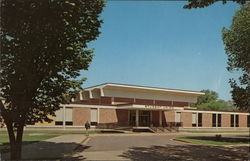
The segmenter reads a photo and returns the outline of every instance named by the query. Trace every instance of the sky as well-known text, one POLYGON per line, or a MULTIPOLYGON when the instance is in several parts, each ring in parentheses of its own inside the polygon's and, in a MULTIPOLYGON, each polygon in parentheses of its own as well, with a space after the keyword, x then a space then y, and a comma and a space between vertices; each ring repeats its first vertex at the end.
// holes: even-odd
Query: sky
POLYGON ((231 73, 226 70, 227 62, 227 56, 225 53, 221 33, 223 27, 230 27, 233 15, 240 6, 232 2, 230 2, 224 5, 220 2, 206 8, 189 10, 181 8, 188 2, 166 1, 108 1, 100 18, 104 21, 100 29, 101 33, 97 39, 89 44, 89 48, 94 48, 94 57, 88 71, 81 72, 81 77, 87 77, 87 81, 83 84, 83 88, 104 83, 117 83, 137 85, 167 88, 199 91, 203 89, 209 89, 218 92, 220 99, 231 100, 229 78, 237 76, 235 73, 231 73))

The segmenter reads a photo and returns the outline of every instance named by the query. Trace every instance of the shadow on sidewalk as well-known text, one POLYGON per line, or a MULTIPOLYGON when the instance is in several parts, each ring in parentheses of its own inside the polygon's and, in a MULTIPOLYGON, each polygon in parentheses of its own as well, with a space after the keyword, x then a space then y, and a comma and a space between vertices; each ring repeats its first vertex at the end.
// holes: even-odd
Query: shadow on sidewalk
MULTIPOLYGON (((67 160, 81 160, 86 159, 82 156, 78 157, 71 157, 74 153, 79 152, 81 152, 90 147, 86 146, 84 146, 80 144, 74 143, 58 143, 52 142, 42 141, 40 142, 34 143, 27 145, 23 146, 22 153, 22 159, 25 160, 56 160, 60 159, 67 160)), ((2 153, 1 155, 1 159, 4 160, 9 160, 10 158, 10 153, 2 153)))
POLYGON ((214 146, 189 145, 169 145, 164 146, 139 147, 133 147, 128 150, 121 155, 119 156, 132 160, 177 160, 175 161, 184 160, 195 160, 216 161, 226 161, 231 160, 229 161, 240 160, 248 160, 249 158, 249 147, 245 146, 232 147, 214 146))

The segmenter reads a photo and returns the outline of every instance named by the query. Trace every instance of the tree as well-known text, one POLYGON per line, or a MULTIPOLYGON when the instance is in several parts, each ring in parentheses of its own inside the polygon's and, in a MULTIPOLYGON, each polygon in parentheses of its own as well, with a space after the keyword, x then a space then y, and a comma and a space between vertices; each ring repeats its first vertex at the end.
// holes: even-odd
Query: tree
POLYGON ((88 48, 88 43, 96 39, 100 33, 99 30, 102 21, 98 18, 104 6, 104 1, 100 0, 1 0, 1 25, 0 34, 1 38, 0 73, 0 94, 5 100, 5 105, 0 101, 1 114, 5 121, 7 127, 10 143, 11 159, 21 159, 21 146, 24 126, 28 124, 32 124, 36 122, 50 122, 48 115, 55 116, 55 111, 59 109, 61 104, 68 103, 67 98, 80 89, 84 79, 76 80, 80 75, 80 70, 87 70, 92 59, 93 55, 93 50, 88 48))
POLYGON ((197 102, 196 105, 199 105, 204 103, 208 103, 212 101, 214 101, 218 99, 218 93, 214 91, 211 91, 207 89, 208 90, 202 90, 200 91, 205 93, 205 95, 202 95, 197 98, 197 102))
POLYGON ((225 101, 221 99, 218 99, 218 93, 214 91, 208 90, 202 90, 200 91, 205 93, 205 95, 202 95, 197 98, 197 103, 192 105, 193 106, 197 107, 198 109, 209 110, 213 110, 217 111, 221 110, 226 111, 236 111, 235 107, 233 105, 232 101, 225 101))
POLYGON ((229 81, 232 88, 232 97, 237 107, 242 110, 250 112, 250 3, 245 4, 247 5, 243 5, 241 9, 237 11, 233 18, 232 23, 230 29, 223 28, 222 33, 222 37, 225 47, 226 54, 228 55, 228 65, 227 69, 231 72, 236 71, 240 71, 241 75, 237 81, 233 78, 229 81))
MULTIPOLYGON (((189 3, 186 6, 185 4, 183 8, 187 9, 198 8, 203 8, 211 5, 215 3, 216 2, 221 1, 221 0, 188 0, 189 3)), ((242 5, 243 4, 245 4, 247 0, 230 0, 231 1, 235 2, 242 5)), ((222 2, 224 4, 226 4, 229 0, 222 0, 222 2)))

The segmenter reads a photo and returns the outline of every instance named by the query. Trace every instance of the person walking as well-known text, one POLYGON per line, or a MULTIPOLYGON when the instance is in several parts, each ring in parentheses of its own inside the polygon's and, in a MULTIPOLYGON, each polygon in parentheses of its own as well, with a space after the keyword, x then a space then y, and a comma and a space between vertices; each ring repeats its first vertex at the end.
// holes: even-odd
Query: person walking
POLYGON ((89 136, 88 128, 89 129, 90 129, 90 125, 88 121, 85 123, 86 135, 89 136))

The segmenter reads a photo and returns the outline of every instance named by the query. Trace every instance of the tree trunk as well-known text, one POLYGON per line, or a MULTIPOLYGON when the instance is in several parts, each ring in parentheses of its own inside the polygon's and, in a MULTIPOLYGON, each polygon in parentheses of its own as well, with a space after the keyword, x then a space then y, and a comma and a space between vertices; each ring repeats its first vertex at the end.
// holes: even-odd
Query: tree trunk
POLYGON ((14 128, 12 124, 13 123, 8 123, 6 124, 7 126, 9 136, 10 148, 10 159, 13 160, 19 160, 21 159, 22 149, 22 144, 23 128, 24 126, 22 125, 18 126, 17 131, 16 138, 14 132, 14 128))

